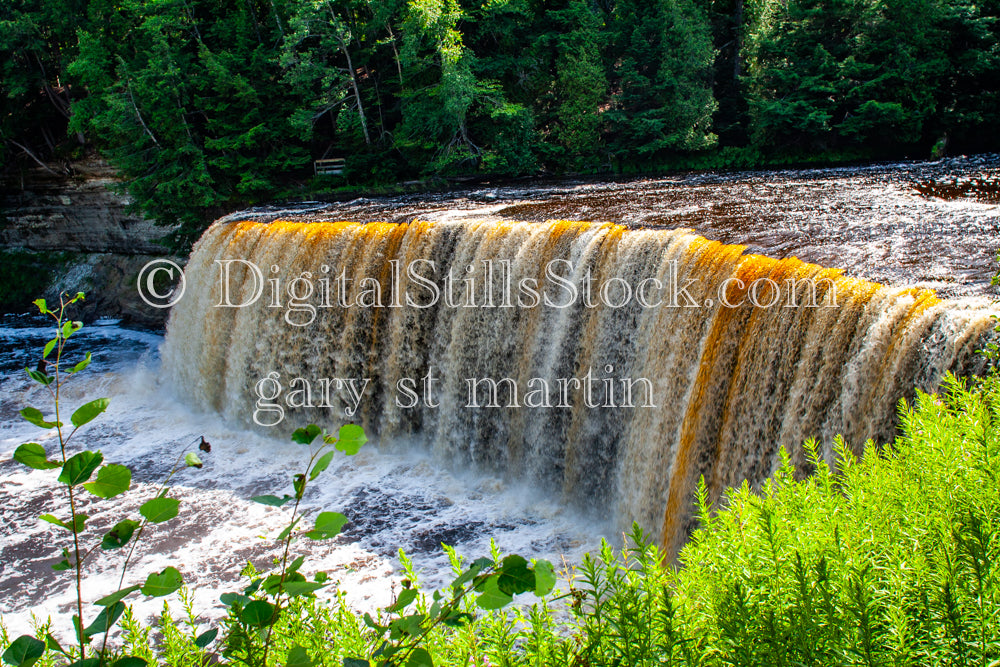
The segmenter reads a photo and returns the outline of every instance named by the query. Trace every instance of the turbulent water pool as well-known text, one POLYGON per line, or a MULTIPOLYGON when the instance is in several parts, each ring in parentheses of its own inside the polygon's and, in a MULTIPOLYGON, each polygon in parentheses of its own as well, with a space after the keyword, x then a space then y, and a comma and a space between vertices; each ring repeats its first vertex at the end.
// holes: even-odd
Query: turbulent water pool
MULTIPOLYGON (((183 500, 179 518, 159 526, 145 539, 126 584, 149 572, 176 565, 195 592, 195 611, 209 618, 220 614, 219 593, 237 590, 240 569, 249 561, 263 568, 277 552, 262 536, 275 535, 284 527, 282 512, 249 501, 250 496, 288 492, 290 476, 301 466, 301 446, 224 422, 217 414, 195 412, 161 379, 158 352, 163 337, 109 325, 88 327, 72 339, 71 360, 88 350, 95 352, 92 366, 68 383, 64 399, 70 407, 102 395, 111 398, 109 410, 89 426, 82 444, 103 451, 106 460, 132 467, 134 488, 118 502, 85 503, 93 535, 100 536, 125 514, 138 517, 138 506, 153 495, 183 451, 196 451, 202 436, 211 444, 211 453, 200 453, 205 468, 183 470, 172 479, 173 495, 183 500)), ((490 537, 505 551, 552 558, 578 558, 608 527, 583 519, 537 491, 499 478, 450 469, 421 453, 387 454, 368 444, 352 459, 340 454, 306 499, 310 508, 343 512, 351 522, 333 543, 300 542, 298 552, 309 555, 308 568, 327 570, 359 608, 370 609, 390 603, 398 550, 404 548, 432 584, 441 584, 448 567, 440 543, 452 544, 471 559, 488 553, 490 537)), ((41 513, 67 514, 65 497, 52 472, 29 471, 9 457, 21 442, 38 441, 52 453, 58 442, 19 418, 16 412, 28 404, 46 411, 52 403, 45 393, 23 375, 24 364, 33 365, 51 333, 38 318, 7 318, 0 325, 0 512, 0 615, 12 633, 29 629, 33 617, 43 620, 51 615, 62 626, 73 600, 68 573, 51 571, 65 536, 37 518, 41 513)), ((84 598, 94 600, 117 588, 122 552, 99 553, 89 562, 84 598)), ((162 602, 153 600, 136 606, 144 613, 158 613, 162 602)))
MULTIPOLYGON (((705 174, 650 180, 481 186, 459 193, 359 200, 335 206, 264 207, 236 214, 230 219, 266 221, 295 214, 303 219, 408 222, 416 218, 442 223, 475 220, 542 222, 551 219, 613 221, 634 229, 690 229, 711 240, 748 245, 748 251, 779 259, 790 257, 843 270, 849 276, 893 285, 931 287, 958 303, 933 306, 936 325, 906 333, 916 298, 900 290, 880 299, 859 298, 858 309, 896 308, 901 322, 872 313, 882 341, 905 337, 915 351, 943 348, 940 358, 955 359, 947 344, 988 294, 1000 237, 1000 159, 989 157, 879 167, 723 175, 705 174)), ((70 406, 102 395, 111 398, 110 409, 83 433, 87 447, 103 449, 106 460, 131 466, 136 486, 121 503, 97 503, 84 508, 97 535, 151 496, 182 452, 204 439, 212 444, 202 470, 184 469, 171 480, 175 495, 183 500, 179 518, 156 529, 140 549, 127 584, 169 564, 178 566, 195 590, 195 613, 218 616, 220 593, 236 589, 239 569, 249 560, 262 567, 276 552, 264 538, 282 529, 282 512, 249 502, 251 495, 285 492, 301 451, 282 437, 246 428, 237 408, 222 406, 224 415, 191 402, 204 388, 172 382, 161 365, 162 335, 125 329, 108 322, 87 328, 73 340, 70 358, 93 350, 94 364, 69 383, 64 399, 70 406)), ((334 542, 302 545, 311 568, 328 570, 355 605, 368 609, 390 601, 398 549, 407 550, 432 584, 440 584, 448 565, 439 543, 452 544, 471 559, 485 554, 493 537, 503 550, 572 563, 606 536, 620 543, 607 512, 578 512, 536 477, 502 473, 494 466, 454 465, 471 457, 448 455, 415 436, 412 445, 396 434, 391 447, 368 444, 356 458, 339 457, 307 498, 311 508, 344 512, 350 523, 334 542)), ((29 471, 9 458, 21 442, 38 441, 53 449, 53 437, 20 420, 16 412, 27 404, 48 411, 51 400, 23 374, 23 366, 33 366, 50 334, 44 319, 7 317, 0 324, 0 613, 14 635, 50 615, 65 631, 72 598, 69 575, 51 571, 63 533, 36 518, 44 512, 66 514, 54 472, 29 471)), ((93 600, 117 588, 120 556, 97 554, 90 564, 84 595, 93 600)), ((715 391, 727 395, 731 375, 764 396, 778 383, 810 380, 797 358, 773 363, 793 374, 764 382, 727 370, 715 391)), ((445 342, 436 345, 441 359, 481 361, 500 343, 484 335, 454 354, 445 342)), ((637 325, 625 321, 594 324, 592 354, 608 347, 599 338, 637 325)), ((255 364, 275 353, 265 336, 253 333, 244 343, 255 364)), ((205 334, 188 329, 175 332, 171 355, 184 354, 186 339, 205 334)), ((866 367, 854 361, 836 380, 857 384, 866 367)), ((491 321, 448 322, 454 332, 497 326, 491 321)), ((713 336, 694 328, 677 342, 692 347, 713 336)), ((647 468, 654 441, 633 455, 632 467, 647 468)), ((488 434, 494 423, 457 422, 467 433, 488 434)), ((211 358, 176 360, 190 377, 211 358)), ((699 364, 689 373, 678 370, 674 385, 694 384, 699 364)), ((643 488, 664 495, 661 482, 646 474, 643 488)), ((140 604, 143 614, 159 611, 159 601, 140 604)), ((622 364, 637 351, 614 348, 622 364)), ((593 487, 604 491, 613 481, 607 473, 593 487)), ((666 336, 642 329, 650 345, 666 336)), ((750 462, 755 470, 767 472, 767 461, 750 462)), ((924 377, 942 370, 914 366, 924 377)), ((644 243, 668 244, 653 233, 644 243)), ((540 356, 567 356, 555 348, 540 356)), ((736 423, 756 424, 750 413, 736 423)), ((556 329, 540 322, 540 335, 556 329)), ((418 353, 401 345, 391 352, 418 353)), ((574 455, 600 458, 601 451, 574 455)))

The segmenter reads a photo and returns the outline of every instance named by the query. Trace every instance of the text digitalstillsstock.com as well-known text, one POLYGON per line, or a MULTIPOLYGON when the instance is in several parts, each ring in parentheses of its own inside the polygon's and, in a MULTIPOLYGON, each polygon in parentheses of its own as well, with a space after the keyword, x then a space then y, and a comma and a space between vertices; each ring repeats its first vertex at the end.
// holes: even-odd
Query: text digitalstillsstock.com
POLYGON ((219 269, 217 308, 246 308, 263 300, 268 308, 284 309, 284 321, 291 326, 308 326, 314 322, 319 310, 337 308, 432 308, 440 304, 449 308, 569 308, 579 305, 588 308, 623 308, 635 304, 643 308, 695 308, 720 306, 734 309, 748 304, 756 308, 837 307, 836 282, 829 278, 786 278, 782 284, 766 276, 747 283, 735 276, 722 280, 710 297, 695 298, 697 278, 682 279, 677 260, 670 261, 662 277, 647 277, 633 281, 618 276, 600 280, 595 278, 590 268, 583 269, 564 259, 551 260, 541 269, 542 278, 524 277, 514 279, 510 260, 484 260, 456 274, 452 267, 440 277, 434 260, 418 259, 405 265, 398 260, 390 260, 388 288, 379 277, 350 278, 345 267, 336 275, 327 264, 318 267, 318 276, 307 270, 292 278, 282 277, 280 267, 272 265, 267 274, 253 262, 243 259, 214 260, 219 269), (234 272, 240 273, 234 284, 234 272))
MULTIPOLYGON (((299 328, 313 324, 322 310, 354 308, 484 308, 491 309, 644 308, 837 308, 837 284, 832 278, 788 277, 779 282, 767 276, 747 282, 734 275, 718 281, 714 289, 706 289, 682 270, 677 260, 669 261, 655 276, 595 278, 591 269, 560 258, 532 268, 533 277, 516 277, 510 260, 482 260, 457 272, 454 266, 442 273, 434 260, 418 259, 404 265, 400 260, 388 260, 380 277, 349 277, 345 267, 339 273, 322 263, 315 272, 302 270, 287 276, 277 264, 266 270, 247 259, 215 259, 218 275, 215 308, 234 309, 253 307, 279 311, 284 324, 299 328)), ((590 409, 657 408, 652 380, 644 377, 614 377, 614 367, 599 364, 597 373, 592 366, 572 377, 491 378, 470 376, 448 384, 446 399, 450 405, 472 409, 491 408, 571 409, 580 405, 590 409)), ((291 377, 272 370, 255 382, 253 421, 260 426, 276 426, 284 420, 286 411, 315 408, 341 411, 348 418, 357 414, 367 391, 375 391, 370 377, 311 378, 291 377)), ((141 270, 137 285, 144 300, 155 307, 168 307, 182 300, 186 280, 179 266, 168 260, 152 260, 141 270), (156 291, 156 279, 179 281, 167 294, 156 291)), ((403 377, 395 380, 388 397, 399 410, 441 407, 440 379, 432 366, 423 378, 403 377)))

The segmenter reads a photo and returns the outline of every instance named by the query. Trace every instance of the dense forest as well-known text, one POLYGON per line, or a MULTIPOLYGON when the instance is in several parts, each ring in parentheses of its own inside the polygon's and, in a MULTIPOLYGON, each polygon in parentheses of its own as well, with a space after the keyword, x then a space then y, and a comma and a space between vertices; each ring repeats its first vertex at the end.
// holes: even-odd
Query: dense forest
POLYGON ((744 167, 777 163, 932 155, 1000 148, 1000 0, 5 0, 0 6, 1 96, 0 151, 6 171, 69 159, 89 146, 102 150, 120 172, 138 206, 163 223, 182 223, 186 234, 196 234, 210 216, 242 205, 280 197, 308 196, 341 186, 398 182, 435 176, 630 173, 688 167, 744 167), (313 159, 345 158, 344 175, 314 177, 313 159))

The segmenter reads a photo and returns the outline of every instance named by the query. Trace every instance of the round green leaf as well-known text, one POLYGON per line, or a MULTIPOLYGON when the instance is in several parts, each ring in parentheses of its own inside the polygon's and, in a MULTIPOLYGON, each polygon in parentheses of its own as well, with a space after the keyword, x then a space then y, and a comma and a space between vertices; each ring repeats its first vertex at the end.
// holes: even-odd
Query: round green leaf
POLYGON ((556 576, 554 568, 550 561, 542 559, 537 559, 534 564, 535 582, 535 594, 540 597, 547 595, 553 590, 556 582, 556 576))
POLYGON ((52 469, 61 467, 60 463, 47 460, 47 454, 43 446, 37 443, 26 443, 19 446, 14 453, 13 458, 24 465, 33 469, 42 470, 52 469))
POLYGON ((300 444, 307 445, 311 444, 321 432, 320 428, 314 424, 311 424, 306 427, 297 429, 293 432, 292 437, 293 442, 300 444))
POLYGON ((325 586, 323 583, 303 581, 292 581, 284 583, 283 587, 284 591, 291 597, 308 596, 325 586))
POLYGON ((103 456, 100 451, 95 452, 86 450, 76 454, 65 463, 61 472, 58 478, 59 481, 70 486, 74 486, 87 481, 95 470, 100 466, 103 461, 103 456))
POLYGON ((145 659, 134 656, 127 656, 121 658, 112 664, 112 667, 146 667, 148 664, 145 659))
POLYGON ((167 497, 156 497, 144 503, 140 508, 140 514, 144 517, 151 523, 160 523, 176 517, 178 513, 179 504, 179 500, 167 497))
POLYGON ((408 658, 406 663, 406 667, 433 667, 433 659, 427 650, 421 647, 418 647, 413 649, 408 658))
POLYGON ((84 630, 85 636, 92 636, 106 632, 115 624, 125 610, 125 606, 122 602, 118 601, 103 608, 91 625, 84 630))
POLYGON ((28 422, 45 429, 55 428, 63 424, 60 422, 49 422, 44 419, 44 415, 38 409, 29 406, 20 411, 21 416, 28 422))
POLYGON ((248 625, 256 627, 265 627, 271 625, 277 620, 275 616, 275 607, 266 601, 259 600, 255 600, 247 604, 241 613, 239 617, 242 622, 248 625))
POLYGON ((405 588, 400 593, 396 601, 391 606, 387 607, 386 611, 393 612, 400 612, 416 599, 418 595, 417 589, 413 588, 405 588))
POLYGON ((338 535, 343 527, 347 522, 347 518, 342 514, 334 512, 321 512, 317 517, 314 529, 305 533, 305 537, 315 540, 319 540, 332 538, 338 535))
POLYGON ((128 490, 131 480, 131 470, 125 466, 117 464, 108 464, 99 470, 95 481, 84 484, 85 489, 94 495, 103 498, 111 498, 128 490))
POLYGON ((136 520, 126 519, 119 522, 103 537, 101 545, 102 549, 109 550, 120 548, 128 543, 135 531, 141 524, 136 520))
POLYGON ((513 601, 512 596, 500 590, 497 584, 498 576, 494 575, 488 578, 485 584, 483 593, 479 595, 476 601, 478 606, 483 609, 489 610, 493 610, 502 608, 513 601))
POLYGON ((80 427, 91 421, 107 409, 109 402, 109 398, 100 398, 85 404, 77 409, 71 416, 71 421, 75 427, 80 427))
POLYGON ((285 667, 310 667, 314 664, 310 658, 306 649, 296 643, 289 651, 285 667))
POLYGON ((352 424, 342 425, 339 431, 336 448, 348 455, 353 455, 357 454, 361 447, 368 441, 362 427, 352 424))
POLYGON ((76 332, 82 328, 83 323, 79 321, 71 321, 67 320, 63 325, 62 330, 63 337, 67 339, 71 336, 76 332))
POLYGON ((500 591, 511 596, 534 590, 536 586, 535 573, 529 569, 526 559, 518 555, 514 554, 504 558, 498 571, 497 585, 500 591))
POLYGON ((217 636, 219 631, 217 627, 200 634, 194 641, 194 644, 198 647, 203 649, 209 645, 217 636))
POLYGON ((172 566, 168 566, 162 572, 150 574, 141 589, 142 593, 148 596, 155 597, 161 597, 174 592, 180 588, 183 582, 182 576, 178 570, 172 566))
POLYGON ((203 467, 203 462, 195 452, 190 452, 185 455, 185 463, 187 467, 194 467, 199 469, 203 467))
POLYGON ((16 667, 29 667, 35 663, 44 653, 45 649, 45 644, 41 641, 29 635, 22 635, 13 641, 7 649, 2 655, 3 662, 16 667))

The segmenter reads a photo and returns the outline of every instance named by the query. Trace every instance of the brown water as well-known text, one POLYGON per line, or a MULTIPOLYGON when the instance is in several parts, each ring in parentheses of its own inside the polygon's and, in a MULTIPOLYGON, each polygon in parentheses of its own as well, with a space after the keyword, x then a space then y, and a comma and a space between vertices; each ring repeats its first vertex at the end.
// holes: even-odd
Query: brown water
POLYGON ((815 437, 823 457, 833 460, 835 435, 842 434, 853 451, 892 439, 898 399, 937 388, 947 370, 965 374, 983 367, 976 352, 992 334, 994 310, 985 299, 939 300, 930 289, 884 286, 791 258, 773 259, 681 230, 633 228, 607 223, 510 221, 498 210, 488 217, 454 208, 433 222, 389 223, 324 222, 315 212, 298 218, 237 215, 212 225, 195 247, 186 270, 187 293, 171 314, 163 357, 165 371, 193 404, 217 410, 238 421, 286 429, 310 423, 361 422, 386 448, 429 448, 441 462, 504 475, 560 494, 566 501, 626 526, 636 520, 676 551, 690 530, 694 487, 704 476, 713 503, 731 485, 760 484, 775 470, 783 447, 797 465, 805 464, 804 440, 815 437), (687 285, 686 297, 678 303, 657 287, 637 298, 643 285, 687 285), (232 261, 229 296, 220 292, 220 262, 232 261), (449 277, 458 277, 449 303, 449 277), (755 296, 753 284, 771 284, 755 296), (434 377, 433 393, 422 389, 434 377), (539 304, 538 293, 553 299, 539 304))
MULTIPOLYGON (((995 258, 1000 246, 1000 156, 992 155, 927 162, 847 168, 739 173, 699 173, 665 178, 606 181, 528 182, 495 187, 483 186, 450 193, 366 199, 324 207, 304 205, 298 209, 312 209, 315 217, 329 220, 409 222, 414 219, 443 220, 487 215, 509 220, 541 222, 552 219, 612 222, 630 227, 689 228, 707 238, 729 244, 744 244, 749 251, 776 258, 796 257, 807 262, 844 269, 848 275, 886 284, 931 287, 944 297, 989 293, 989 279, 997 270, 995 258)), ((257 209, 261 216, 273 215, 274 209, 257 209)))

